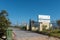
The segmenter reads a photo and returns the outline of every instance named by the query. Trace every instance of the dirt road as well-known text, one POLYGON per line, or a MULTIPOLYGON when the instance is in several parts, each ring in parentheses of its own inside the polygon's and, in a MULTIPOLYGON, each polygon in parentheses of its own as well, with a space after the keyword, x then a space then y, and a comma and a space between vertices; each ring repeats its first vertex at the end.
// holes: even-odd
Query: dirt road
POLYGON ((16 39, 19 40, 60 40, 60 39, 52 37, 49 37, 45 35, 35 33, 28 31, 24 31, 17 28, 12 28, 14 33, 16 34, 16 39))

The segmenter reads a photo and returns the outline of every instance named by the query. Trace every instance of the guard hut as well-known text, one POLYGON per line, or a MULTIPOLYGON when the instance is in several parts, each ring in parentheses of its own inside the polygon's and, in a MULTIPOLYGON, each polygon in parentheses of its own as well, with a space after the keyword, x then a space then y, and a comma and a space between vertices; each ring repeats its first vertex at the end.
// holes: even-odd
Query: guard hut
POLYGON ((50 25, 50 16, 48 15, 38 15, 38 21, 40 24, 38 25, 40 25, 38 30, 41 31, 44 29, 49 29, 50 25))

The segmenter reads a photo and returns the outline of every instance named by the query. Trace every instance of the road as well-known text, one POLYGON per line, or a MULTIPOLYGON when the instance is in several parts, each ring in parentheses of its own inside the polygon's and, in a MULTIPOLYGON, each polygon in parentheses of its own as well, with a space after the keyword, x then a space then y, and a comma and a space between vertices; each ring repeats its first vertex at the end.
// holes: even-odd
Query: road
MULTIPOLYGON (((53 40, 54 40, 56 39, 51 37, 50 39, 48 36, 36 33, 35 33, 28 31, 24 31, 17 28, 12 28, 14 33, 16 34, 16 39, 19 40, 50 40, 48 39, 53 40)), ((59 40, 60 40, 60 39, 59 38, 59 40)))

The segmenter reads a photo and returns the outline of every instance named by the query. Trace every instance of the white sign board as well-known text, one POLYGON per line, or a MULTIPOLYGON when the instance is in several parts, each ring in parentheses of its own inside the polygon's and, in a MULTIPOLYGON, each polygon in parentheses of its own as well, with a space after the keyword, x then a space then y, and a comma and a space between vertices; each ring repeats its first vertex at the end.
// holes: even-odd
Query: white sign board
POLYGON ((38 18, 41 19, 50 19, 50 16, 48 15, 38 15, 38 18))
POLYGON ((38 22, 50 22, 50 16, 48 15, 38 15, 38 22))

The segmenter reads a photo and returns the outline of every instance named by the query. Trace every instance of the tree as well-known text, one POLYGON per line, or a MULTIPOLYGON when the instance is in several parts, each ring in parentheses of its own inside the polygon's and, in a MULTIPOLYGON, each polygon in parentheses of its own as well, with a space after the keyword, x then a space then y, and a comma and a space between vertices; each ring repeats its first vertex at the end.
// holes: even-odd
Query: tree
POLYGON ((29 30, 31 30, 31 27, 34 26, 34 20, 31 20, 30 18, 29 23, 29 30))
POLYGON ((57 20, 57 24, 59 27, 60 29, 60 20, 57 20))
POLYGON ((11 23, 8 18, 8 14, 6 10, 2 10, 0 13, 0 29, 5 29, 9 27, 11 23))
POLYGON ((44 31, 45 30, 46 30, 47 25, 42 25, 44 31))
POLYGON ((29 29, 31 32, 31 18, 29 21, 29 29))

